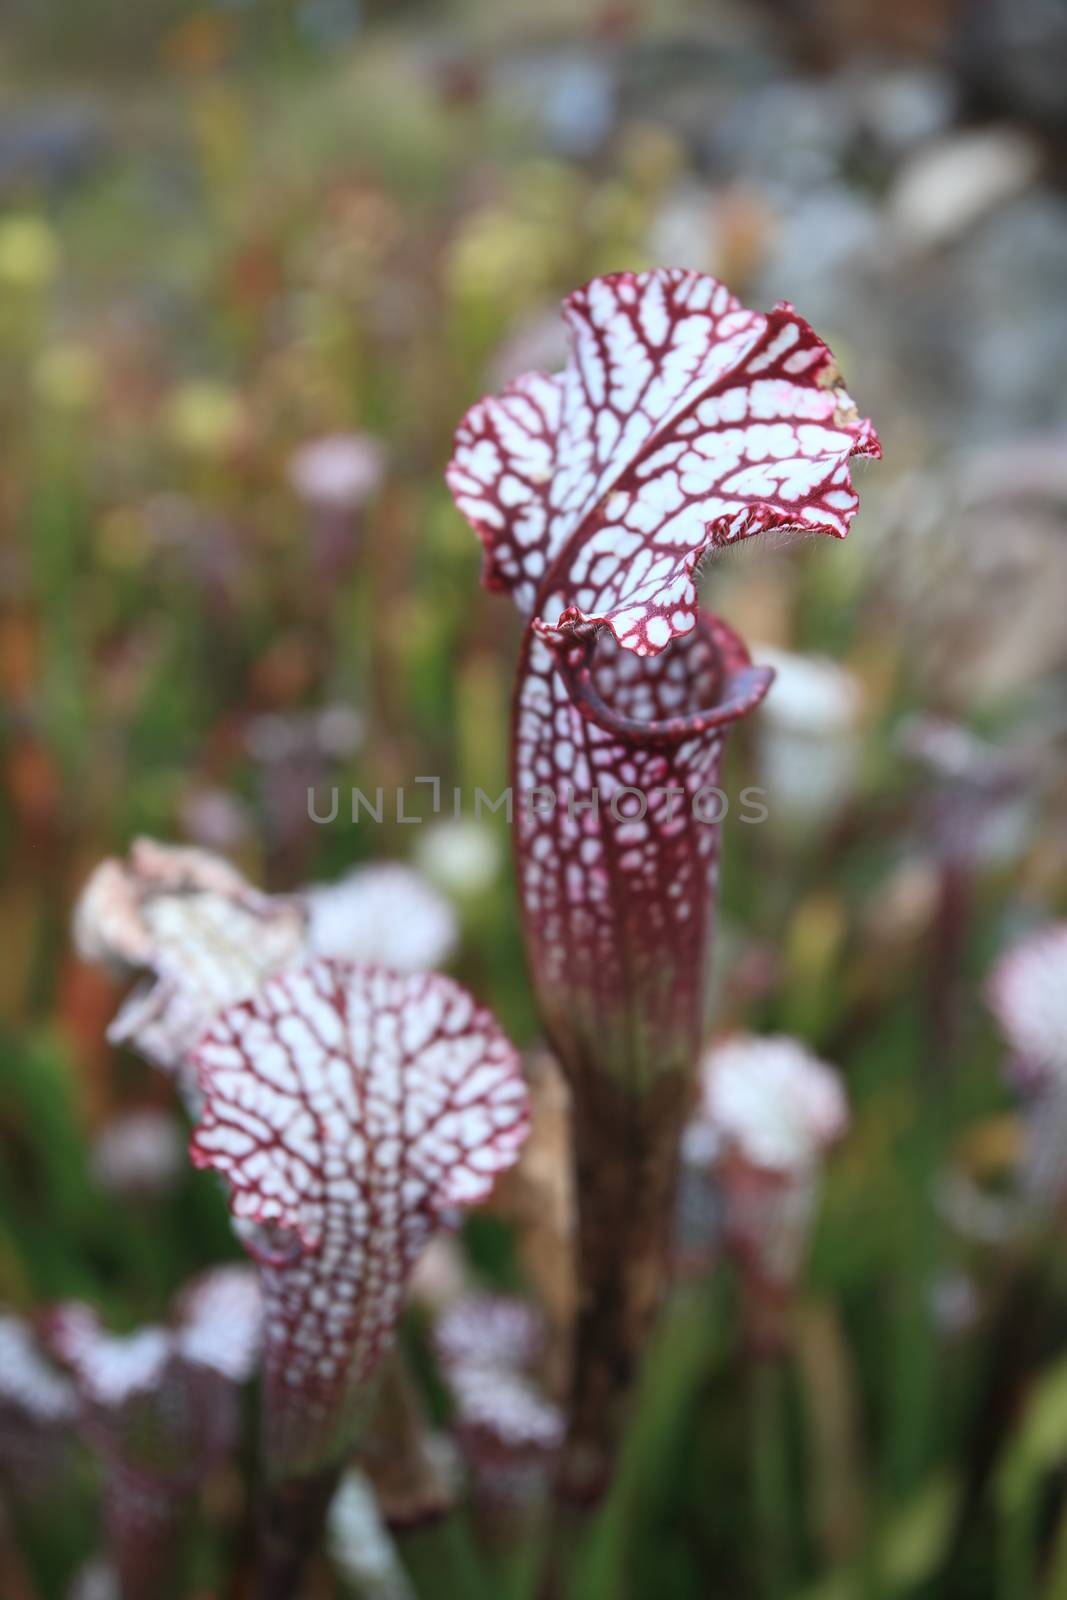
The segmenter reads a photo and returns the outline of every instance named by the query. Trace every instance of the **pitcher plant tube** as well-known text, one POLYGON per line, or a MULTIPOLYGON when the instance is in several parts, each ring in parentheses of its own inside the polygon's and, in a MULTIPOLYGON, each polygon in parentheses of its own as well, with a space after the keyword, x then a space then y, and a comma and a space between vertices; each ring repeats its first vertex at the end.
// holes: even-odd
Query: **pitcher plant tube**
POLYGON ((517 1055, 490 1015, 448 978, 321 960, 268 981, 251 997, 218 1015, 196 1052, 203 1111, 191 1145, 194 1163, 220 1171, 228 1182, 239 1236, 259 1264, 265 1311, 263 1462, 265 1481, 260 1593, 265 1597, 292 1596, 319 1535, 346 1456, 370 1417, 382 1361, 393 1339, 411 1270, 443 1214, 484 1198, 497 1172, 512 1164, 526 1132, 527 1100, 517 1055))
POLYGON ((696 572, 709 552, 763 533, 845 535, 858 506, 850 459, 881 453, 876 434, 845 391, 831 353, 788 303, 765 314, 744 309, 720 282, 690 270, 659 269, 595 279, 563 304, 570 354, 561 374, 528 373, 470 409, 459 427, 447 478, 456 503, 483 541, 485 587, 510 593, 526 620, 513 701, 512 777, 517 806, 514 836, 528 962, 546 1029, 573 1093, 579 1296, 572 1363, 569 1434, 557 1472, 560 1494, 569 1501, 594 1501, 609 1481, 631 1380, 662 1292, 668 1258, 677 1150, 705 1028, 705 994, 719 845, 717 782, 726 732, 764 698, 773 674, 752 665, 742 641, 697 601, 696 572))
POLYGON ((1045 1210, 1062 1204, 1067 1188, 1067 1157, 1064 1150, 1067 1127, 1067 922, 1044 924, 1015 943, 999 958, 987 983, 987 1000, 1011 1052, 1005 1073, 1022 1100, 1023 1128, 1021 1187, 1024 1200, 1045 1210))

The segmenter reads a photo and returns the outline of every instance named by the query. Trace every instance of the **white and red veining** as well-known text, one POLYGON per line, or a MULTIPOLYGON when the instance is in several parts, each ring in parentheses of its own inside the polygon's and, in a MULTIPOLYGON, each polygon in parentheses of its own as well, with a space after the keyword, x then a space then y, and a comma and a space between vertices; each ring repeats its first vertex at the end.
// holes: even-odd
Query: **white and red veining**
POLYGON ((518 796, 542 790, 555 799, 519 804, 515 818, 516 860, 534 980, 553 1041, 570 1064, 606 1053, 620 1077, 639 1082, 658 1070, 690 1061, 703 1031, 710 914, 716 881, 720 830, 714 822, 723 745, 727 726, 763 698, 771 673, 751 667, 740 641, 721 623, 704 614, 698 627, 656 658, 642 660, 602 635, 593 648, 578 640, 563 650, 528 632, 516 693, 513 733, 513 768, 518 796))
POLYGON ((516 858, 534 980, 553 1041, 571 1069, 600 1058, 631 1083, 668 1064, 692 1063, 699 1042, 719 833, 715 799, 699 795, 717 784, 725 730, 764 697, 772 674, 752 667, 741 642, 719 621, 699 611, 695 569, 707 550, 772 528, 844 536, 857 507, 849 459, 879 454, 877 437, 841 385, 830 352, 790 306, 764 314, 747 311, 714 279, 689 271, 659 270, 596 279, 565 302, 571 358, 557 377, 530 374, 472 408, 460 425, 447 478, 457 503, 484 542, 486 586, 509 590, 529 619, 512 707, 516 858))
POLYGON ((766 314, 745 310, 720 282, 691 270, 660 269, 596 278, 564 302, 571 357, 560 375, 527 374, 472 408, 460 424, 447 478, 457 503, 484 542, 486 586, 510 590, 521 610, 547 631, 603 623, 625 647, 647 656, 695 626, 698 607, 693 573, 705 551, 773 528, 844 536, 859 504, 848 465, 852 456, 877 456, 881 449, 870 422, 861 418, 840 382, 830 351, 787 302, 766 314))
POLYGON ((325 960, 267 982, 254 996, 219 1015, 196 1053, 205 1110, 191 1145, 195 1164, 213 1167, 229 1180, 233 1214, 243 1225, 245 1242, 259 1260, 266 1306, 268 1456, 275 1470, 292 1471, 318 1466, 346 1443, 399 1316, 409 1273, 444 1209, 477 1201, 487 1194, 496 1173, 513 1162, 527 1129, 527 1100, 517 1055, 492 1018, 451 980, 434 975, 407 975, 325 960))
POLYGON ((725 731, 763 699, 773 674, 752 665, 740 639, 698 606, 696 570, 707 551, 767 531, 845 536, 857 508, 850 458, 881 453, 873 426, 858 415, 826 347, 788 304, 764 314, 747 311, 714 278, 668 269, 596 279, 565 302, 570 359, 560 376, 528 375, 472 408, 460 425, 447 478, 455 499, 483 542, 485 585, 510 591, 527 620, 513 701, 512 750, 516 857, 530 964, 545 1024, 572 1086, 581 1286, 573 1359, 571 1420, 558 1485, 563 1496, 586 1500, 602 1493, 610 1477, 621 1407, 656 1307, 673 1195, 674 1154, 687 1106, 687 1078, 702 1045, 722 803, 717 790, 725 731))

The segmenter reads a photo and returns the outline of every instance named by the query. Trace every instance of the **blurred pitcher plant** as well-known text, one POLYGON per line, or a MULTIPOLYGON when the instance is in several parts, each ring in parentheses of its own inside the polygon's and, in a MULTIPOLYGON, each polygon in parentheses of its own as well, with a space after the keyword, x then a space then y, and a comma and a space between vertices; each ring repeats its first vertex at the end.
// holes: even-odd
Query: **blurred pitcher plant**
POLYGON ((268 1600, 296 1594, 351 1448, 369 1421, 383 1360, 398 1326, 410 1272, 442 1216, 485 1197, 496 1173, 512 1164, 526 1132, 526 1097, 516 1053, 488 1014, 449 978, 323 960, 268 981, 253 997, 218 1016, 197 1051, 204 1114, 192 1140, 193 1161, 226 1176, 239 1235, 260 1266, 265 1312, 263 1455, 267 1482, 262 1522, 261 1593, 268 1600))
POLYGON ((717 788, 726 733, 764 699, 774 674, 752 664, 742 640, 699 604, 695 579, 706 555, 756 535, 846 534, 858 506, 850 459, 880 455, 877 434, 846 393, 830 351, 786 302, 766 314, 745 310, 722 284, 696 272, 674 269, 596 278, 563 304, 570 354, 562 374, 527 373, 472 408, 459 426, 447 478, 455 501, 484 543, 484 586, 509 592, 526 621, 513 699, 512 744, 516 860, 529 965, 546 1030, 571 1084, 578 1221, 576 1314, 567 1438, 557 1471, 560 1497, 576 1504, 595 1502, 611 1479, 627 1397, 665 1283, 679 1146, 706 1026, 705 998, 722 814, 729 802, 717 788))

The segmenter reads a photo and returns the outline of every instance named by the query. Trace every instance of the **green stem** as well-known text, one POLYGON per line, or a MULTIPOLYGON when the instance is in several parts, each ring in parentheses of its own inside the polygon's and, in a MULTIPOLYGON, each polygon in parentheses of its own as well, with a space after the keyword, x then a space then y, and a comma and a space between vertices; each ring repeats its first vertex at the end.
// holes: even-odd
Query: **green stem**
POLYGON ((1065 1500, 1057 1524, 1044 1592, 1045 1600, 1067 1600, 1067 1500, 1065 1500))
POLYGON ((894 1319, 892 1390, 893 1403, 888 1426, 883 1481, 891 1505, 899 1504, 915 1493, 933 1464, 940 1353, 936 1325, 930 1311, 929 1296, 944 1250, 944 1225, 934 1202, 936 1179, 948 1144, 952 1125, 947 1082, 942 1080, 916 1111, 920 1120, 901 1147, 900 1158, 907 1198, 898 1220, 896 1301, 894 1319))
POLYGON ((1002 1514, 997 1539, 997 1600, 1032 1600, 1036 1593, 1035 1583, 1037 1518, 1036 1493, 1029 1489, 1008 1514, 1002 1514))
POLYGON ((405 1529, 393 1529, 394 1541, 421 1600, 490 1600, 485 1575, 475 1552, 467 1523, 458 1513, 453 1512, 432 1521, 405 1529))
POLYGON ((751 1413, 752 1489, 757 1548, 761 1569, 761 1591, 766 1600, 781 1600, 789 1591, 789 1574, 791 1559, 790 1485, 785 1433, 785 1416, 783 1400, 784 1369, 779 1359, 765 1359, 757 1362, 752 1375, 751 1413))
POLYGON ((615 1600, 644 1600, 639 1578, 634 1576, 647 1527, 667 1521, 674 1511, 673 1490, 664 1480, 663 1463, 678 1460, 693 1419, 693 1400, 706 1374, 722 1352, 717 1298, 703 1288, 679 1290, 668 1302, 645 1366, 633 1421, 609 1498, 582 1542, 578 1530, 564 1521, 560 1533, 561 1508, 553 1508, 552 1532, 557 1541, 560 1557, 555 1591, 545 1586, 544 1597, 611 1596, 615 1600))

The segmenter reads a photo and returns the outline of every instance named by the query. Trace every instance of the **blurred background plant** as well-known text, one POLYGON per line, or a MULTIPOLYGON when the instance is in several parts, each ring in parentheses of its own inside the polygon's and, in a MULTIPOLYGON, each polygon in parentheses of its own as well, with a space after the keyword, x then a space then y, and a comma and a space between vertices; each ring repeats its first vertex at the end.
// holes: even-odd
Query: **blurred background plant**
MULTIPOLYGON (((524 1045, 536 1042, 501 816, 433 817, 420 774, 439 774, 444 796, 503 787, 516 620, 476 592, 479 553, 441 481, 455 420, 483 390, 562 357, 556 301, 596 271, 672 262, 715 272, 753 306, 787 294, 828 339, 886 450, 843 549, 734 551, 707 572, 713 607, 783 671, 781 688, 731 750, 729 790, 767 785, 765 824, 726 823, 716 1028, 788 1034, 837 1067, 847 1088, 851 1129, 827 1159, 814 1235, 775 1377, 774 1458, 748 1472, 760 1383, 748 1384, 740 1284, 728 1260, 680 1282, 652 1351, 624 1469, 582 1565, 581 1594, 609 1597, 1058 1595, 1067 1584, 1067 1270, 1062 1188, 1027 1173, 1040 1105, 982 993, 999 958, 1067 909, 1063 691, 1067 573, 1067 196, 1067 24, 1041 0, 834 4, 561 1, 427 4, 338 0, 171 0, 78 7, 13 0, 0 21, 0 676, 3 686, 0 1300, 23 1319, 55 1301, 86 1299, 118 1333, 159 1321, 190 1275, 235 1256, 221 1191, 172 1155, 182 1112, 168 1083, 104 1041, 120 991, 71 951, 69 911, 92 865, 143 831, 220 850, 276 893, 375 859, 412 859, 454 901, 462 935, 453 968, 524 1045), (416 824, 309 820, 306 792, 407 784, 416 824)), ((99 1491, 84 1461, 60 1460, 4 1498, 2 1592, 64 1595, 99 1547, 99 1491)), ((537 1288, 554 1316, 546 1210, 526 1203, 466 1225, 463 1269, 484 1293, 537 1288)), ((241 1485, 229 1470, 207 1483, 186 1554, 192 1594, 224 1594, 224 1553, 240 1547, 241 1485)), ((495 1595, 524 1592, 531 1518, 473 1516, 495 1595)), ((20 1480, 29 1404, 16 1376, 0 1389, 0 1477, 20 1480)), ((451 1405, 418 1310, 411 1335, 434 1424, 451 1405)), ((1038 1027, 1067 1049, 1067 971, 1047 977, 1038 1027)), ((340 1560, 315 1578, 325 1595, 362 1581, 340 1560)))

